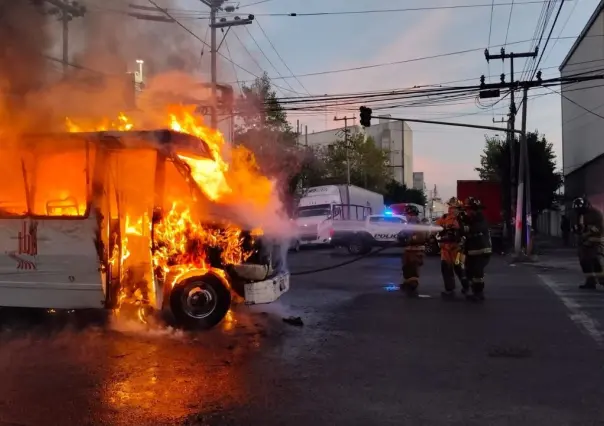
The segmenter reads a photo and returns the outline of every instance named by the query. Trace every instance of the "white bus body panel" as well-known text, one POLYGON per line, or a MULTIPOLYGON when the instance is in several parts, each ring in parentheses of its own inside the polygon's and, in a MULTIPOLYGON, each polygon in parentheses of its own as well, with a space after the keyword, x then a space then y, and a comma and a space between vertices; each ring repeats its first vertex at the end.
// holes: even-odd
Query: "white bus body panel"
POLYGON ((104 282, 95 243, 98 227, 96 219, 93 215, 86 219, 44 219, 40 220, 22 219, 0 219, 0 307, 52 308, 65 309, 103 308, 105 299, 104 282))

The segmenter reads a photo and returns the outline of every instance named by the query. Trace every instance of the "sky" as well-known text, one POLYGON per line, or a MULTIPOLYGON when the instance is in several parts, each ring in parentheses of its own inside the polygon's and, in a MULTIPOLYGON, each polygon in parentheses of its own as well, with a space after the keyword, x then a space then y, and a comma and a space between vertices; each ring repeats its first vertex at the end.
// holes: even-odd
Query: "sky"
MULTIPOLYGON (((526 4, 527 0, 503 0, 473 0, 242 0, 237 11, 240 16, 255 14, 255 22, 245 27, 234 27, 226 38, 231 58, 254 76, 223 61, 220 65, 221 76, 235 80, 249 80, 266 70, 275 84, 290 90, 278 90, 278 96, 297 96, 290 91, 320 95, 402 88, 468 79, 463 85, 479 84, 481 74, 495 84, 503 71, 509 81, 509 61, 485 61, 483 50, 489 46, 492 54, 497 54, 507 38, 506 52, 523 52, 529 50, 543 6, 543 2, 526 4), (275 16, 271 14, 378 10, 382 9, 454 6, 478 5, 471 7, 398 12, 308 16, 275 16), (400 61, 470 49, 479 49, 467 53, 366 69, 309 76, 305 74, 400 61)), ((456 179, 477 179, 476 170, 487 135, 497 134, 485 130, 410 123, 414 136, 413 170, 423 172, 428 190, 436 184, 441 197, 454 196, 456 179)), ((559 77, 558 68, 600 0, 566 0, 540 65, 544 78, 559 77)), ((388 111, 394 117, 452 121, 491 126, 495 120, 504 118, 510 104, 507 98, 492 108, 477 106, 474 99, 447 105, 392 109, 388 111)), ((559 95, 543 88, 530 90, 527 115, 527 130, 539 130, 552 143, 561 166, 561 101, 559 95)), ((288 116, 294 127, 297 119, 312 132, 338 127, 331 111, 327 114, 311 114, 307 112, 290 112, 288 116)), ((192 19, 193 12, 181 12, 181 22, 205 38, 204 19, 192 19)), ((179 0, 184 10, 208 12, 197 0, 179 0)), ((516 80, 525 66, 524 59, 515 60, 516 80)), ((338 115, 355 113, 342 108, 338 115)), ((554 21, 557 6, 549 25, 554 21)))

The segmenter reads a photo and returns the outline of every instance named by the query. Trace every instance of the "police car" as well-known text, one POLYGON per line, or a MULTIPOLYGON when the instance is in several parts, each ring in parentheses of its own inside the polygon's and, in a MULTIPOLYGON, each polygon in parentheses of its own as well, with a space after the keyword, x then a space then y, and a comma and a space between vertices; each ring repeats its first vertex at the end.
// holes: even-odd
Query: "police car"
MULTIPOLYGON (((360 255, 369 253, 373 247, 381 247, 393 245, 399 245, 398 235, 404 231, 411 231, 406 216, 394 214, 388 211, 383 214, 373 215, 368 216, 362 221, 334 221, 331 236, 331 241, 333 246, 338 247, 345 247, 351 255, 360 255)), ((431 226, 429 232, 436 232, 442 228, 435 226, 431 226)))

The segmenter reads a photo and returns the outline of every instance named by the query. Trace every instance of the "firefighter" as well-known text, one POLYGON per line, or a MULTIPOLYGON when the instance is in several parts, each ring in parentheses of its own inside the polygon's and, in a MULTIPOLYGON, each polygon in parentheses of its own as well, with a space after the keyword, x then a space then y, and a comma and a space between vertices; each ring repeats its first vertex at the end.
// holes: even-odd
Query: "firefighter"
POLYGON ((604 285, 602 262, 602 258, 603 252, 602 248, 603 234, 603 221, 602 214, 592 206, 585 197, 579 197, 574 200, 572 205, 573 209, 576 214, 577 222, 573 227, 573 232, 577 235, 578 243, 578 254, 581 268, 585 276, 585 283, 579 286, 580 289, 595 289, 598 283, 604 285))
POLYGON ((466 295, 469 300, 480 301, 484 300, 484 275, 485 269, 490 260, 492 249, 491 239, 488 224, 482 212, 482 206, 481 201, 473 197, 469 197, 464 204, 465 217, 463 219, 463 228, 462 233, 464 238, 465 272, 471 288, 471 294, 466 295))
POLYGON ((467 294, 469 287, 464 271, 462 247, 461 243, 462 239, 460 217, 462 205, 456 197, 452 197, 448 202, 448 212, 435 222, 444 229, 438 233, 441 256, 441 271, 445 289, 441 294, 444 299, 451 299, 455 297, 455 276, 459 277, 462 287, 462 293, 467 294))
MULTIPOLYGON (((418 297, 417 289, 419 284, 420 269, 423 264, 425 248, 427 237, 426 232, 416 231, 406 232, 404 231, 399 234, 399 238, 403 243, 402 266, 402 279, 401 290, 405 292, 409 297, 418 297)), ((409 224, 420 224, 419 211, 417 207, 412 205, 405 206, 405 215, 409 224)))

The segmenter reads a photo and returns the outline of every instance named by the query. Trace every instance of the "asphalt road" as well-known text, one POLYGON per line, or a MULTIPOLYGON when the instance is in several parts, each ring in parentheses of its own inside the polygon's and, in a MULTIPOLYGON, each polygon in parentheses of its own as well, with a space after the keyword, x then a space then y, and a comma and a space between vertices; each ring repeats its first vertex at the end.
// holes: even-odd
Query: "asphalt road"
MULTIPOLYGON (((400 261, 396 255, 379 255, 336 269, 292 278, 292 290, 277 303, 251 309, 238 305, 231 320, 211 332, 187 334, 168 329, 148 331, 133 324, 105 327, 50 327, 43 325, 4 324, 0 339, 0 425, 264 425, 306 426, 311 425, 589 425, 604 424, 604 387, 603 354, 594 336, 576 322, 577 312, 570 309, 555 291, 539 277, 539 269, 508 265, 503 258, 494 258, 488 268, 487 299, 483 304, 440 300, 441 286, 438 260, 429 259, 423 269, 422 298, 410 301, 392 287, 399 281, 400 261), (281 317, 301 316, 305 326, 297 327, 284 323, 281 317)), ((293 272, 312 269, 347 260, 324 251, 306 251, 292 255, 289 263, 293 272)))

